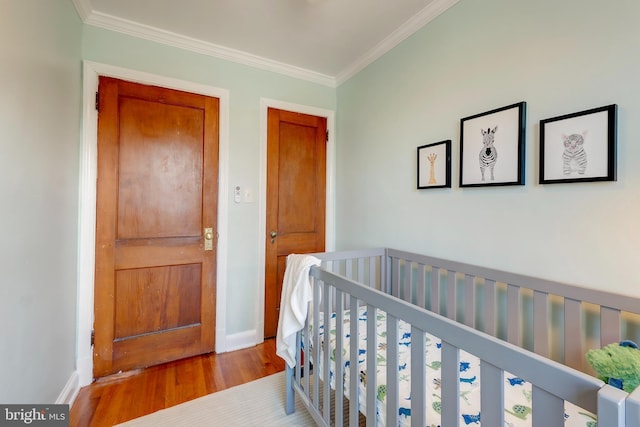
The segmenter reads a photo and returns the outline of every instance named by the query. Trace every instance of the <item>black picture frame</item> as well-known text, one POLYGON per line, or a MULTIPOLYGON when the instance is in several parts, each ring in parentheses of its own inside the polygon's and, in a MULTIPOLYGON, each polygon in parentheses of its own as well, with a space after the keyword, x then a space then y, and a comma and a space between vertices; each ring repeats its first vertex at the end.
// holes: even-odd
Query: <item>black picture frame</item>
POLYGON ((438 142, 417 147, 417 189, 451 188, 451 139, 438 142))
POLYGON ((617 118, 617 104, 613 104, 546 119, 540 121, 540 145, 539 184, 545 184, 605 181, 616 181, 617 118))
POLYGON ((526 103, 522 101, 517 103, 478 114, 461 119, 460 130, 460 187, 502 186, 511 185, 524 185, 525 181, 524 160, 525 148, 526 103))

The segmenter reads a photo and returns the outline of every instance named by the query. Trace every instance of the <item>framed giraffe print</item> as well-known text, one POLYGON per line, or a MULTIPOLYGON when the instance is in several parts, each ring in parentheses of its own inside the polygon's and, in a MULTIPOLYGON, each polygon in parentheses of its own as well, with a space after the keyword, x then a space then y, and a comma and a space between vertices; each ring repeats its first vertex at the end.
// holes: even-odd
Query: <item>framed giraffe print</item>
POLYGON ((421 146, 417 148, 417 189, 444 188, 451 188, 451 140, 447 140, 421 146))
POLYGON ((525 126, 526 118, 526 102, 517 103, 461 119, 460 132, 460 187, 498 186, 513 185, 524 185, 525 126))
POLYGON ((602 181, 616 181, 616 148, 617 104, 606 106, 547 119, 540 120, 540 163, 539 180, 540 184, 602 181))

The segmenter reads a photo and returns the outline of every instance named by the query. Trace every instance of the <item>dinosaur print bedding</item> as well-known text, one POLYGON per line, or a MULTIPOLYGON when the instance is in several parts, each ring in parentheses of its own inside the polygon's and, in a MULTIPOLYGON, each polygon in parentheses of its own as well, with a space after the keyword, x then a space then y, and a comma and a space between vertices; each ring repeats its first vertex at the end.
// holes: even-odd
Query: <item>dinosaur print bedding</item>
MULTIPOLYGON (((461 350, 460 355, 460 415, 459 426, 481 426, 480 397, 480 362, 478 358, 461 350)), ((505 427, 531 426, 531 398, 532 394, 531 385, 520 378, 505 372, 505 427)), ((440 410, 441 406, 440 389, 440 354, 441 342, 439 338, 429 335, 426 340, 427 390, 427 409, 426 418, 428 427, 440 426, 440 410)), ((399 378, 399 426, 410 426, 411 421, 410 388, 411 390, 410 354, 411 332, 409 324, 399 321, 399 356, 398 360, 399 378)), ((386 371, 387 367, 386 352, 386 314, 377 310, 377 386, 377 407, 378 425, 384 426, 386 418, 386 371)), ((366 413, 365 385, 369 374, 366 368, 366 320, 367 316, 366 307, 360 307, 358 319, 359 325, 359 352, 358 367, 360 384, 359 403, 361 412, 366 413)), ((595 417, 583 410, 570 404, 565 404, 565 426, 596 427, 595 417)), ((347 310, 344 317, 343 358, 345 365, 344 384, 345 396, 348 397, 349 387, 349 329, 349 311, 347 310)), ((329 324, 330 348, 335 351, 336 340, 335 313, 331 317, 329 324)), ((331 387, 335 389, 335 354, 331 354, 330 370, 331 387)), ((323 341, 325 334, 325 326, 321 320, 318 331, 323 341)), ((322 365, 319 373, 322 375, 322 365)))

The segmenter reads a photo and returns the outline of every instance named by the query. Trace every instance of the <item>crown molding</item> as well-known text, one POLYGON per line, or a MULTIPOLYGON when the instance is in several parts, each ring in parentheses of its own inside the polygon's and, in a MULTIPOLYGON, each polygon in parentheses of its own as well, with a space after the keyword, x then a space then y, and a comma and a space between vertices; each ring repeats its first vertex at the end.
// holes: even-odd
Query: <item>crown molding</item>
POLYGON ((72 0, 78 14, 85 24, 156 42, 256 68, 281 74, 334 88, 345 82, 379 58, 455 4, 460 0, 437 0, 433 1, 372 49, 355 61, 336 76, 331 76, 245 52, 200 40, 139 23, 94 11, 89 0, 72 0))
POLYGON ((345 82, 413 34, 451 7, 455 5, 460 0, 435 0, 411 18, 372 49, 355 61, 336 77, 336 87, 345 82))
POLYGON ((89 0, 72 0, 74 6, 80 18, 85 23, 87 19, 92 12, 92 8, 90 4, 89 5, 89 0))
MULTIPOLYGON (((179 48, 264 70, 273 72, 335 88, 336 82, 334 77, 248 53, 207 42, 136 22, 93 11, 82 21, 86 24, 179 48)), ((86 0, 73 0, 75 4, 86 5, 86 0)))

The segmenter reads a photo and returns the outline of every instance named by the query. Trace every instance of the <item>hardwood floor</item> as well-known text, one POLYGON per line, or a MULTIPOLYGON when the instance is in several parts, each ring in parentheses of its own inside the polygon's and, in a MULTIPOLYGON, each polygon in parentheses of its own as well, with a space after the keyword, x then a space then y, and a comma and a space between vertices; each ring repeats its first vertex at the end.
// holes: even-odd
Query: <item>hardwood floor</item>
POLYGON ((81 390, 70 411, 70 427, 96 426, 111 426, 218 391, 276 373, 284 370, 285 362, 275 354, 275 340, 271 339, 254 347, 227 353, 198 356, 99 380, 81 390))

